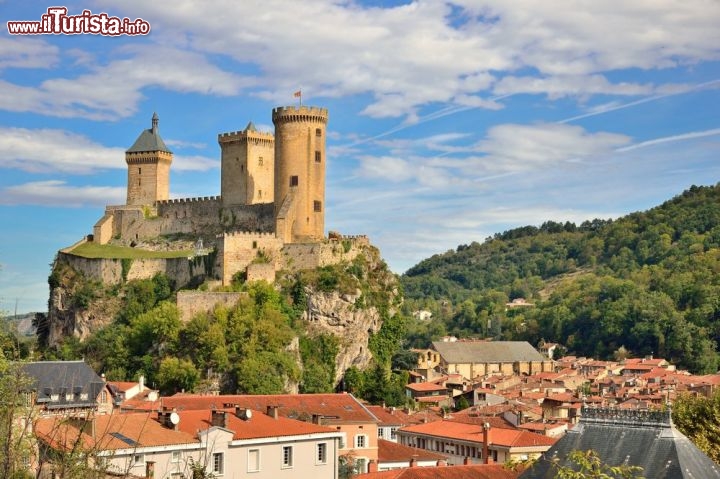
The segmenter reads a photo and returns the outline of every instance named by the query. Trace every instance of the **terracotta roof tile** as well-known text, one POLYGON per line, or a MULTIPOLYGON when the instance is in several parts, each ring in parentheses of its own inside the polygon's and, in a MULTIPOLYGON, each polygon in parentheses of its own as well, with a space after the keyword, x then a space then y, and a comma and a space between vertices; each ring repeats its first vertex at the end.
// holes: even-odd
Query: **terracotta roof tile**
POLYGON ((322 415, 326 424, 378 422, 376 417, 352 395, 343 394, 292 394, 270 395, 176 395, 162 399, 162 405, 166 407, 175 408, 179 411, 218 409, 234 405, 263 412, 270 406, 277 406, 280 415, 291 419, 311 420, 313 415, 322 415))
MULTIPOLYGON (((412 426, 401 428, 400 431, 430 435, 436 437, 444 437, 466 441, 483 442, 483 429, 478 425, 449 421, 436 422, 412 426)), ((513 447, 550 446, 555 443, 555 439, 525 431, 500 428, 491 428, 488 433, 488 439, 491 444, 502 446, 513 447)))
POLYGON ((428 461, 447 460, 448 456, 439 454, 434 452, 402 445, 394 442, 382 439, 378 439, 378 462, 398 462, 409 461, 413 458, 420 461, 428 461))
POLYGON ((513 471, 498 464, 489 464, 485 465, 450 466, 440 467, 416 467, 364 474, 356 476, 359 479, 515 479, 519 477, 520 471, 513 471))

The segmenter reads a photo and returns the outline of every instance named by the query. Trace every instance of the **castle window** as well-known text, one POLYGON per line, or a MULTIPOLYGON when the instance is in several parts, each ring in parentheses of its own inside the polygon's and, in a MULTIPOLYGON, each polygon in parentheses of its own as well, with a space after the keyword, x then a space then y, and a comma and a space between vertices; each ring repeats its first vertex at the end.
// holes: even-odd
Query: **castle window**
POLYGON ((298 186, 299 182, 298 176, 291 176, 290 179, 290 185, 291 187, 298 186))
POLYGON ((321 137, 322 135, 322 130, 319 128, 318 127, 315 131, 315 133, 317 137, 321 137))
POLYGON ((263 157, 259 157, 258 164, 259 166, 263 166, 263 157))
POLYGON ((262 199, 262 190, 258 190, 258 193, 259 199, 262 199))
POLYGON ((138 178, 138 186, 141 186, 141 178, 138 178))
POLYGON ((321 152, 319 151, 315 151, 315 162, 320 163, 321 161, 321 152))
POLYGON ((139 166, 138 170, 138 174, 141 174, 141 169, 139 166))
POLYGON ((241 172, 245 171, 244 170, 244 165, 241 165, 241 172))
POLYGON ((252 246, 253 249, 256 249, 257 247, 257 241, 253 241, 252 246))
POLYGON ((322 205, 321 201, 314 201, 314 211, 317 212, 321 212, 322 210, 322 205))

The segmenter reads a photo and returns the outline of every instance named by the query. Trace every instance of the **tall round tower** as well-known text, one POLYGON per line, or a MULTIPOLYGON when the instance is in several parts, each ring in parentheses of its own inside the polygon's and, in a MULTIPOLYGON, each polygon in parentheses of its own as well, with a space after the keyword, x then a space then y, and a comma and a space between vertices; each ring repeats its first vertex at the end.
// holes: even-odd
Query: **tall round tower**
POLYGON ((273 109, 272 117, 275 128, 275 163, 274 188, 276 235, 287 243, 294 243, 318 240, 324 238, 324 230, 326 142, 326 127, 328 119, 328 110, 323 108, 303 106, 299 107, 280 107, 273 109))

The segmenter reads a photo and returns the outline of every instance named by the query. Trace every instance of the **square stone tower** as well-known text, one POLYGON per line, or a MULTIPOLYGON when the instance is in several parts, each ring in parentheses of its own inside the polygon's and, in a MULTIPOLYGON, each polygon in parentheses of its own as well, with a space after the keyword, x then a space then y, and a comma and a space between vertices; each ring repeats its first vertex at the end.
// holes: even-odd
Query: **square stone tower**
POLYGON ((259 133, 251 121, 244 130, 236 132, 219 134, 218 139, 221 150, 221 198, 223 206, 236 205, 245 205, 261 203, 272 203, 274 199, 274 159, 275 149, 274 138, 272 133, 259 133))
POLYGON ((128 166, 127 205, 147 205, 159 200, 165 200, 169 198, 169 174, 173 156, 172 152, 168 149, 159 134, 158 128, 159 118, 155 112, 152 118, 152 128, 143 131, 132 146, 126 151, 125 158, 128 166))

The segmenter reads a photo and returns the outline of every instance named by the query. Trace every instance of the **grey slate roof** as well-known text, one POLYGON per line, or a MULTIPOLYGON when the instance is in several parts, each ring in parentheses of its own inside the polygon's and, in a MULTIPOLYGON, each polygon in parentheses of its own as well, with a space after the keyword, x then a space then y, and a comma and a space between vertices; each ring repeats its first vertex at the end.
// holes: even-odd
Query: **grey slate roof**
POLYGON ((161 151, 170 152, 159 134, 158 126, 159 120, 157 113, 154 113, 152 119, 152 125, 150 129, 143 130, 132 146, 125 152, 129 153, 150 152, 161 151))
POLYGON ((519 479, 555 478, 555 470, 552 466, 553 461, 562 466, 568 466, 567 455, 574 450, 586 451, 591 450, 595 451, 603 462, 611 467, 625 464, 643 467, 641 476, 650 479, 675 479, 688 478, 701 479, 720 478, 720 467, 695 446, 692 442, 672 425, 669 412, 583 408, 580 422, 574 429, 568 432, 536 462, 534 466, 521 475, 519 479))
POLYGON ((32 381, 30 388, 37 393, 36 402, 48 409, 58 409, 74 407, 87 407, 96 405, 97 397, 106 383, 83 361, 44 361, 26 363, 22 364, 22 370, 32 381), (57 401, 50 401, 53 394, 58 396, 57 401), (80 399, 82 394, 87 394, 87 399, 80 399))
POLYGON ((527 342, 519 341, 462 341, 450 342, 436 341, 432 343, 433 347, 447 363, 453 364, 474 363, 508 363, 518 361, 542 361, 546 359, 527 342))

